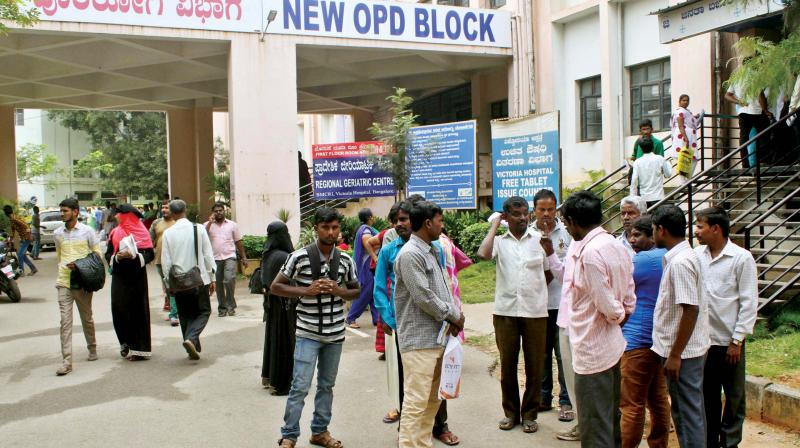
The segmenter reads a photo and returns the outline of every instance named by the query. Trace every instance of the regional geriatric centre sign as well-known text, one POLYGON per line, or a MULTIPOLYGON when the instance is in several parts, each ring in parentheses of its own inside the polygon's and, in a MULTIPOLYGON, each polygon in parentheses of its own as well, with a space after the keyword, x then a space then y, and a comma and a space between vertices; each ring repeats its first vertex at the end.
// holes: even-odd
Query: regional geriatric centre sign
POLYGON ((28 0, 28 4, 41 10, 40 20, 162 27, 237 32, 259 32, 267 26, 267 17, 274 10, 276 19, 267 27, 267 33, 394 41, 468 45, 511 48, 510 12, 504 11, 394 2, 339 0, 28 0))

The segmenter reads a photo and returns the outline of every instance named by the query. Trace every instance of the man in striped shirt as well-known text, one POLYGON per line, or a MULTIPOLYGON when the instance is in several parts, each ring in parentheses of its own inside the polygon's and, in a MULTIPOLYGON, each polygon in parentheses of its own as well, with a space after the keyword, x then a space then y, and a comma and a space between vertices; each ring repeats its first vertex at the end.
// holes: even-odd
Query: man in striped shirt
POLYGON ((664 258, 665 264, 654 315, 652 350, 662 358, 669 391, 672 401, 672 415, 681 448, 706 447, 706 417, 704 409, 703 388, 705 357, 710 345, 708 326, 708 304, 704 302, 701 294, 703 277, 701 263, 696 253, 686 240, 686 219, 682 210, 674 205, 661 205, 652 214, 654 240, 657 246, 668 250, 664 258))
POLYGON ((345 329, 344 301, 352 300, 360 296, 355 265, 351 257, 335 248, 340 230, 341 215, 331 208, 320 208, 315 213, 314 226, 317 237, 315 244, 298 250, 291 254, 270 287, 272 294, 285 297, 301 297, 297 306, 296 342, 292 385, 287 401, 279 445, 283 448, 294 448, 300 433, 299 423, 305 399, 311 385, 315 369, 318 365, 317 386, 314 416, 311 423, 312 436, 309 442, 315 445, 337 447, 342 446, 340 442, 332 438, 328 430, 332 414, 333 389, 341 355, 345 329))

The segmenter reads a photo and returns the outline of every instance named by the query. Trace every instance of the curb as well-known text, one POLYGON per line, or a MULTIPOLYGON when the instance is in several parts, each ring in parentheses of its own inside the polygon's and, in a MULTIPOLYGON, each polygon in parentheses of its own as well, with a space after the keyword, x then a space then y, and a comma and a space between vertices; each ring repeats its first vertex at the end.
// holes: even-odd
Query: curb
POLYGON ((800 391, 789 387, 772 383, 769 379, 747 375, 745 388, 746 396, 747 417, 770 423, 782 425, 800 431, 800 391))

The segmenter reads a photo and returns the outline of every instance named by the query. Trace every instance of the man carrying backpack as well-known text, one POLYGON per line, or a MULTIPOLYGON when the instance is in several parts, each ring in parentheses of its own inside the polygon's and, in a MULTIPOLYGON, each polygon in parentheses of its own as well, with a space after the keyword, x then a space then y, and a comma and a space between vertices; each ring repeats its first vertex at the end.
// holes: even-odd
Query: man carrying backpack
POLYGON ((286 407, 279 445, 283 448, 294 448, 300 433, 299 424, 305 399, 311 385, 315 369, 318 365, 317 386, 314 416, 311 423, 310 444, 330 448, 342 448, 342 443, 332 437, 328 430, 332 414, 333 391, 343 345, 345 329, 344 301, 357 298, 360 291, 353 260, 335 247, 340 230, 341 215, 335 210, 323 207, 317 210, 314 217, 314 227, 317 237, 315 243, 292 253, 270 287, 271 294, 286 297, 301 297, 297 306, 296 338, 293 377, 286 407))

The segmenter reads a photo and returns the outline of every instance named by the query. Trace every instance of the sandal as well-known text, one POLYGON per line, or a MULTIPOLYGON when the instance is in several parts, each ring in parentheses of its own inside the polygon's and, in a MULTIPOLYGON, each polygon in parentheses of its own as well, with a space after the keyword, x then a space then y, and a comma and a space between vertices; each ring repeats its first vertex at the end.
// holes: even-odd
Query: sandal
POLYGON ((390 411, 383 417, 382 421, 387 424, 389 424, 396 423, 400 418, 400 413, 395 409, 394 409, 390 411))
POLYGON ((447 431, 440 434, 435 437, 443 443, 449 446, 454 446, 459 444, 460 442, 459 438, 451 432, 447 431))
POLYGON ((341 441, 335 439, 331 436, 329 430, 324 432, 316 435, 314 435, 309 439, 309 443, 316 446, 321 446, 325 448, 343 448, 341 441))
POLYGON ((572 422, 575 418, 575 411, 573 410, 571 405, 561 405, 559 412, 558 420, 564 422, 572 422))
POLYGON ((289 439, 281 438, 278 442, 279 447, 282 448, 294 448, 296 444, 296 441, 289 439))
POLYGON ((523 420, 522 423, 522 428, 523 432, 528 433, 534 433, 538 431, 539 427, 538 422, 535 420, 523 420))

